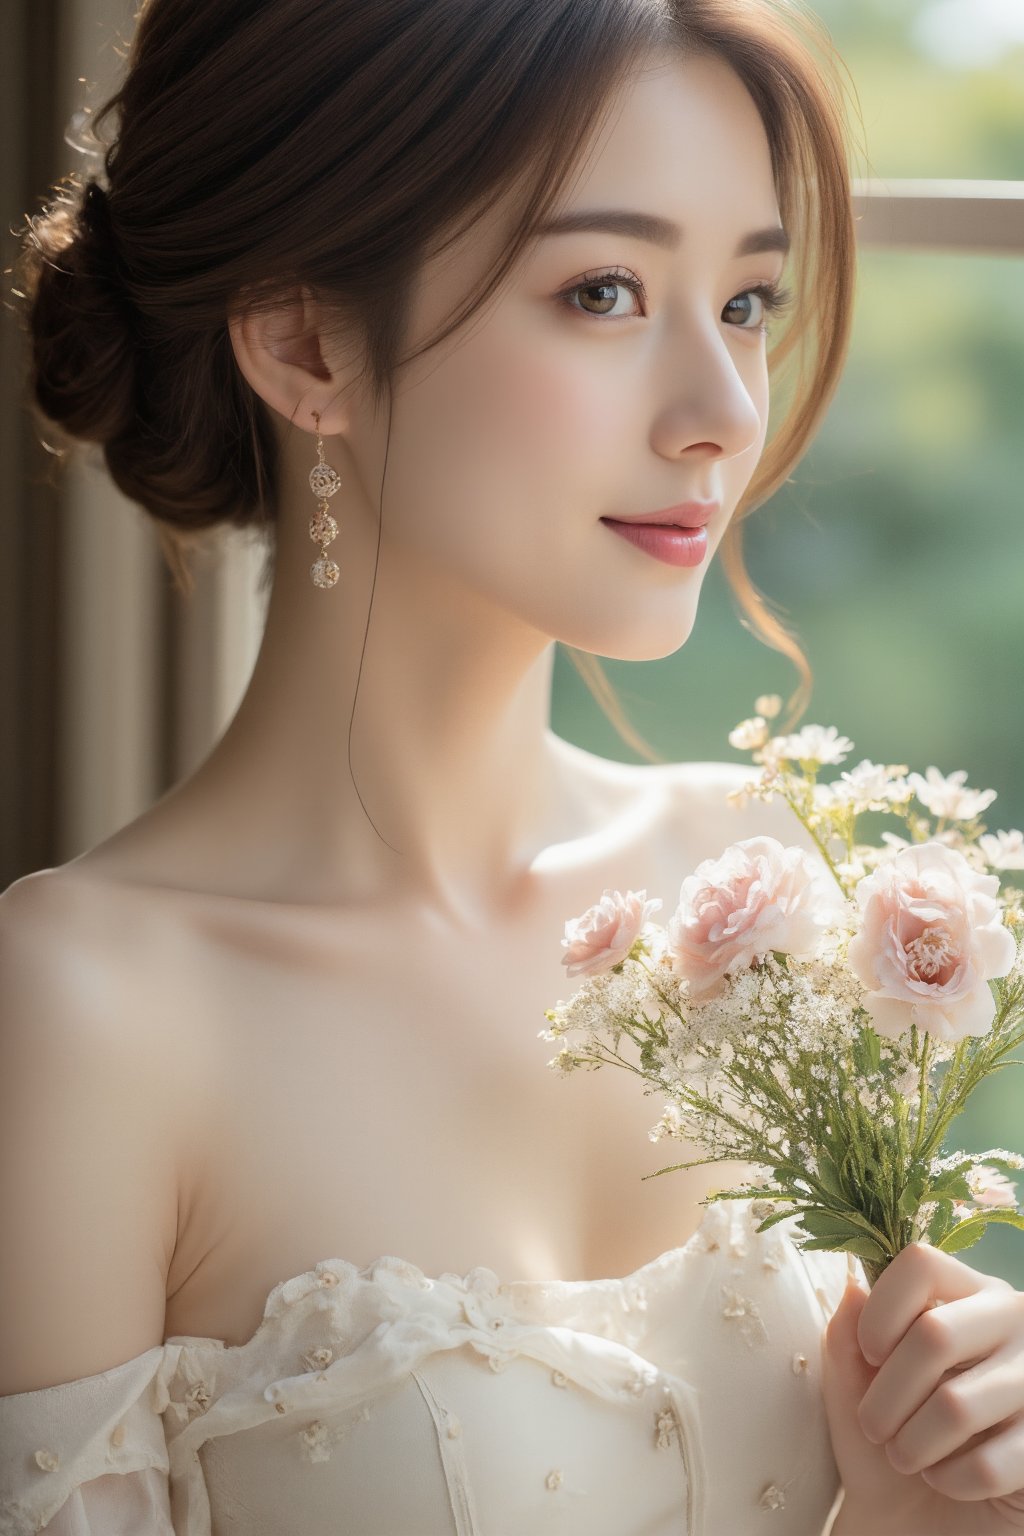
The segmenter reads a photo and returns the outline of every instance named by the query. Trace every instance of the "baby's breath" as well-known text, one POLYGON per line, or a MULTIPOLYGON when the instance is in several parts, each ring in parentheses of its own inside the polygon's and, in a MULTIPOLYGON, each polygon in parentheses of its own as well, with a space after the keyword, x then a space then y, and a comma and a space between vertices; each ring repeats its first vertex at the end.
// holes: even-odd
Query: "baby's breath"
POLYGON ((715 990, 691 995, 689 982, 675 974, 666 930, 650 923, 622 962, 583 980, 575 994, 547 1011, 542 1040, 562 1043, 547 1065, 562 1074, 612 1064, 635 1073, 665 1105, 648 1134, 652 1143, 672 1139, 695 1145, 703 1156, 658 1170, 658 1174, 715 1161, 741 1161, 758 1169, 759 1182, 714 1192, 710 1199, 751 1198, 752 1215, 769 1224, 797 1214, 804 1247, 845 1249, 860 1256, 871 1281, 907 1243, 924 1239, 955 1253, 977 1239, 990 1219, 1024 1226, 1024 1215, 1007 1207, 1008 1173, 1024 1168, 1024 1156, 998 1148, 984 1153, 941 1152, 946 1134, 979 1081, 1005 1063, 1024 1040, 1024 891, 1007 887, 998 899, 1001 917, 1017 948, 1009 973, 991 982, 996 1014, 988 1033, 947 1040, 910 1028, 897 1037, 876 1032, 864 985, 849 963, 848 952, 859 931, 858 884, 925 842, 950 848, 978 873, 1022 867, 1020 832, 989 836, 978 818, 996 796, 965 788, 965 773, 911 775, 906 765, 880 765, 864 760, 822 784, 820 770, 843 762, 854 745, 832 727, 806 726, 796 735, 769 737, 768 725, 781 701, 766 695, 729 736, 732 746, 748 751, 763 772, 729 797, 734 806, 781 796, 813 839, 844 897, 811 958, 771 952, 724 976, 715 990), (857 839, 857 817, 884 811, 901 824, 902 834, 884 830, 877 844, 857 839), (933 1070, 941 1061, 949 1065, 940 1083, 933 1070))

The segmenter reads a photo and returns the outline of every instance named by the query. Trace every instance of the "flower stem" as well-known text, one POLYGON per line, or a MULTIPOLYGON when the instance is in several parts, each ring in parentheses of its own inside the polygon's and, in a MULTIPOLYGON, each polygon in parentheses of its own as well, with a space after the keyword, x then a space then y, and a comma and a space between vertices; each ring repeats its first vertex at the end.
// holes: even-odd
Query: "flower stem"
POLYGON ((927 1078, 929 1051, 931 1043, 930 1034, 925 1030, 922 1045, 919 1090, 918 1122, 914 1150, 915 1157, 920 1149, 923 1136, 926 1115, 927 1097, 927 1078))
POLYGON ((827 850, 827 846, 809 824, 807 819, 793 799, 788 793, 783 792, 783 797, 815 843, 844 896, 848 896, 846 888, 833 860, 827 850))

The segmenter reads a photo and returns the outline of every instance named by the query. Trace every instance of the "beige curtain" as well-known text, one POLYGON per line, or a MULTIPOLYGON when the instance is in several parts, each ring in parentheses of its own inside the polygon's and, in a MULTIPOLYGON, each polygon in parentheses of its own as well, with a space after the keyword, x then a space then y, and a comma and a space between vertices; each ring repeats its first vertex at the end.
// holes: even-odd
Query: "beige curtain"
MULTIPOLYGON (((243 534, 225 534, 196 564, 196 588, 186 600, 175 589, 147 515, 116 492, 97 459, 58 469, 23 407, 23 339, 10 311, 4 315, 0 376, 0 707, 2 711, 0 889, 26 872, 64 862, 130 821, 201 760, 229 720, 248 682, 262 630, 265 600, 257 590, 262 551, 243 534)), ((124 0, 5 0, 0 38, 0 125, 2 156, 3 267, 9 269, 16 250, 15 230, 55 180, 83 161, 62 139, 72 114, 86 104, 98 107, 115 87, 122 62, 114 48, 131 30, 134 5, 124 0)))

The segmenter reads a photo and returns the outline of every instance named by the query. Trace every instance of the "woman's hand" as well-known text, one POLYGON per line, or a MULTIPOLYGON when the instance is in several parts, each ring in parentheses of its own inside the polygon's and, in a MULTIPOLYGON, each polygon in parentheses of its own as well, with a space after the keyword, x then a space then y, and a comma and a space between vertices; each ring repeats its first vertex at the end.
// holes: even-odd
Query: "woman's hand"
POLYGON ((825 1332, 822 1349, 823 1395, 833 1447, 845 1495, 832 1536, 980 1536, 1024 1529, 1024 1296, 1003 1280, 980 1273, 939 1249, 917 1242, 899 1253, 868 1293, 852 1281, 825 1332))

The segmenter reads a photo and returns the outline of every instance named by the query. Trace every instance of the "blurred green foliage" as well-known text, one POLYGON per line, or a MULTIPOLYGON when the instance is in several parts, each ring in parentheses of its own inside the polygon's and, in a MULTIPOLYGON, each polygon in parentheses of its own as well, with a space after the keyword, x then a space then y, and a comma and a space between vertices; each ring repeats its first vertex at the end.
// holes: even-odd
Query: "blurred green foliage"
MULTIPOLYGON (((968 771, 968 784, 999 791, 985 819, 990 829, 1024 827, 1024 674, 1024 257, 976 257, 868 250, 861 253, 854 337, 845 376, 818 438, 787 485, 747 525, 748 562, 755 581, 799 635, 815 672, 815 696, 805 720, 834 725, 856 743, 852 757, 968 771)), ((928 4, 921 0, 818 0, 851 74, 863 112, 869 162, 854 169, 878 176, 1024 177, 1024 49, 1008 50, 996 67, 955 69, 935 63, 915 44, 928 4)), ((728 747, 726 735, 762 692, 791 692, 793 669, 743 629, 717 561, 706 578, 696 632, 678 654, 650 664, 604 662, 610 679, 638 731, 668 760, 750 760, 728 747)), ((1000 1147, 1024 1152, 1024 1064, 1000 1072, 980 1086, 945 1149, 1000 1147)), ((600 712, 564 655, 556 656, 552 728, 608 759, 639 761, 600 712)), ((962 1259, 1024 1288, 1024 1239, 1012 1229, 994 1229, 962 1259)))

